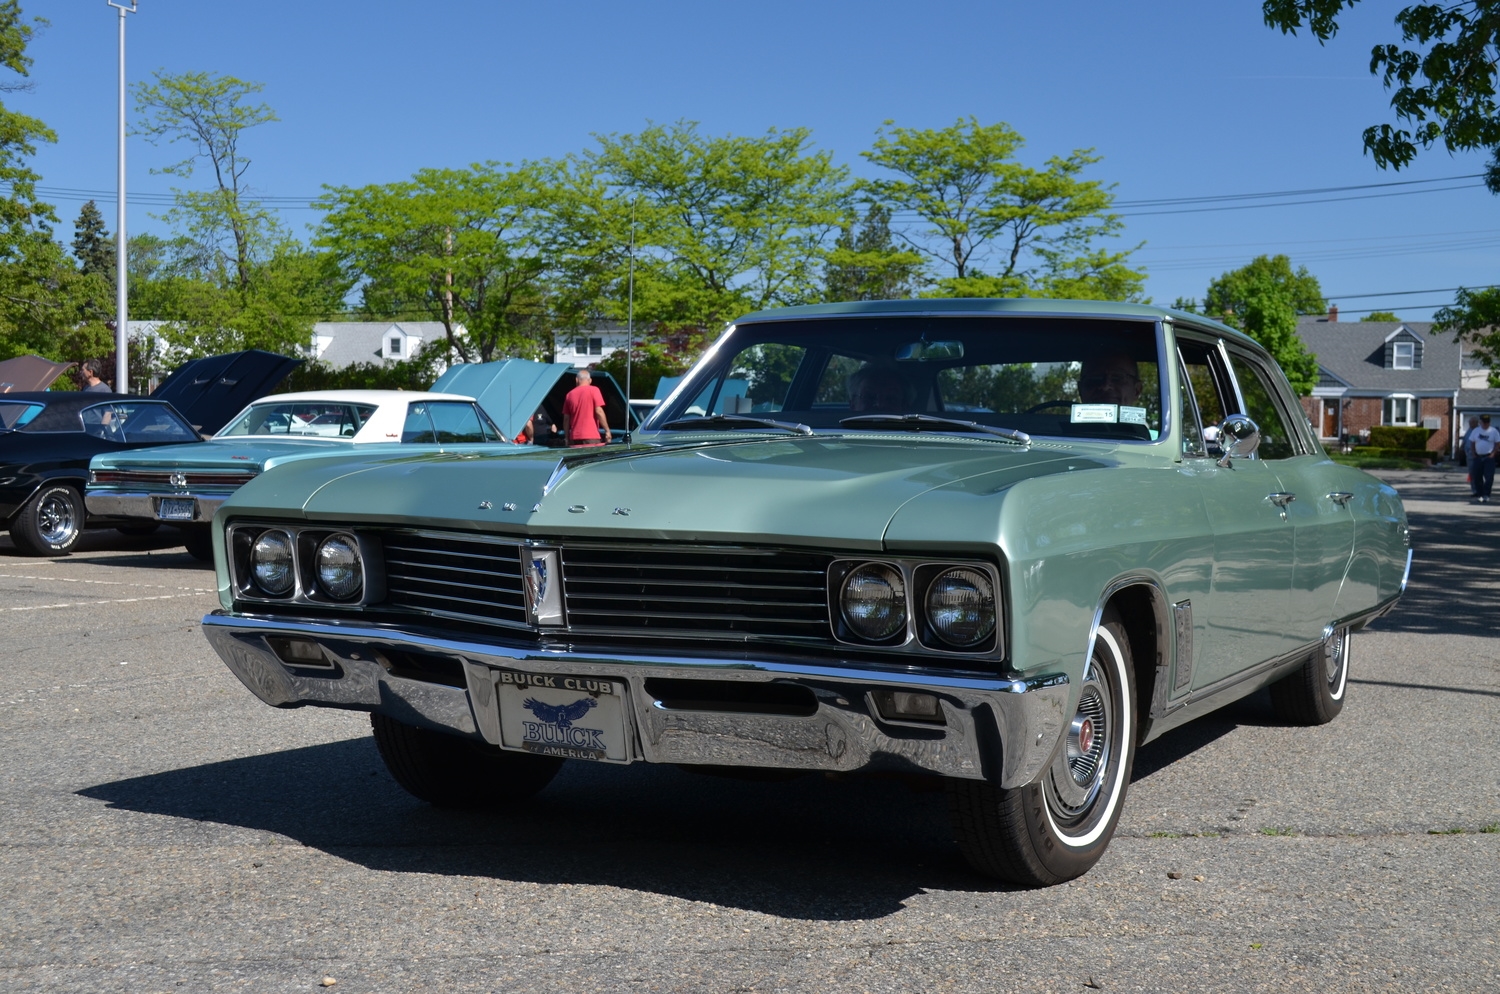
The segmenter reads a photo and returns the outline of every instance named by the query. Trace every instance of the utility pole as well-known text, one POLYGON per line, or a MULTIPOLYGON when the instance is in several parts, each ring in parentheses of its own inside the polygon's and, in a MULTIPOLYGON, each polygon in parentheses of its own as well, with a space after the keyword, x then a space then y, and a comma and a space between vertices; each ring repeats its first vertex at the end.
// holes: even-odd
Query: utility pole
POLYGON ((137 12, 136 0, 106 0, 108 5, 118 9, 118 117, 116 267, 116 367, 114 387, 116 393, 129 393, 128 366, 127 248, 126 221, 126 96, 125 47, 127 14, 137 12))

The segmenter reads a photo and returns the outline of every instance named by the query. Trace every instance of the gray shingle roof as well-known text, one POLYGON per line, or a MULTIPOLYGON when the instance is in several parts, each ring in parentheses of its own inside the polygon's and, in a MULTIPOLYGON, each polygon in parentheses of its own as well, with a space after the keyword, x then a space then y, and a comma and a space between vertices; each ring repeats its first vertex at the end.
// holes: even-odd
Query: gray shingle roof
POLYGON ((1298 320, 1298 333, 1309 351, 1315 355, 1321 368, 1349 384, 1352 391, 1385 394, 1407 392, 1452 392, 1459 388, 1459 346, 1448 333, 1432 333, 1432 322, 1331 322, 1321 316, 1304 316, 1298 320), (1415 333, 1422 344, 1422 360, 1420 369, 1391 369, 1385 367, 1386 340, 1402 326, 1415 333))
POLYGON ((398 328, 408 334, 420 337, 424 344, 443 337, 445 333, 442 323, 429 321, 387 321, 366 322, 320 322, 314 325, 314 336, 331 336, 332 341, 318 358, 330 367, 341 368, 356 363, 381 363, 398 361, 384 357, 383 345, 391 330, 398 328))

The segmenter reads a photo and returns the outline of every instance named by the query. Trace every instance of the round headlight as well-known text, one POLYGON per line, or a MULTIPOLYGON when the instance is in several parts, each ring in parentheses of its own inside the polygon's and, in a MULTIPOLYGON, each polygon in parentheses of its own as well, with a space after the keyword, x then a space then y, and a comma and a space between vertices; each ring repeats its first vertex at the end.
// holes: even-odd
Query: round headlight
POLYGON ((996 609, 993 586, 989 578, 983 571, 972 568, 953 568, 941 573, 930 585, 926 599, 927 620, 937 637, 950 646, 961 648, 971 647, 984 641, 994 632, 996 624, 996 609))
POLYGON ((292 538, 285 531, 269 530, 258 536, 252 545, 250 557, 251 570, 255 584, 264 593, 275 596, 283 595, 290 592, 295 584, 292 538))
POLYGON ((840 596, 840 606, 843 617, 850 630, 860 638, 871 641, 884 641, 901 632, 906 623, 906 608, 904 584, 900 571, 890 565, 881 563, 867 563, 851 571, 844 581, 840 596))
POLYGON ((316 574, 319 587, 328 595, 337 600, 346 600, 358 595, 362 585, 361 566, 357 543, 351 536, 339 534, 325 539, 318 547, 316 557, 316 574))

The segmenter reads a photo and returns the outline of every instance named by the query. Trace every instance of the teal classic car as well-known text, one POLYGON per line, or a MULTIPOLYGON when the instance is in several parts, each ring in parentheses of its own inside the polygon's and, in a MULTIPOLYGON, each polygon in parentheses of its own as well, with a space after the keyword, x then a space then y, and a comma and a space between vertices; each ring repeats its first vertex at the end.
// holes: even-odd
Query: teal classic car
POLYGON ((289 462, 244 485, 214 516, 221 609, 203 619, 206 636, 240 680, 267 704, 365 709, 389 771, 411 794, 441 806, 505 806, 541 790, 565 760, 814 771, 890 771, 946 778, 958 845, 977 871, 1030 886, 1076 878, 1098 860, 1118 823, 1138 745, 1264 686, 1288 722, 1326 723, 1344 707, 1353 634, 1396 605, 1411 559, 1404 507, 1390 486, 1326 458, 1279 369, 1252 339, 1202 317, 1138 305, 1093 302, 944 300, 817 305, 749 314, 724 333, 625 447, 562 451, 521 448, 496 456, 366 454, 289 462))

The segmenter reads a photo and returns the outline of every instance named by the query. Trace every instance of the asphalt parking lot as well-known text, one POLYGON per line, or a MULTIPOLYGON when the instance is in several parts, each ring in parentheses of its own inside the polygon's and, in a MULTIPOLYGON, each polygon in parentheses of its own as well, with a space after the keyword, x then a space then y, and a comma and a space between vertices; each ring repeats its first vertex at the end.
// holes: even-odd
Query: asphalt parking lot
POLYGON ((0 541, 0 989, 19 991, 307 991, 334 979, 334 991, 1237 991, 1492 990, 1500 973, 1500 610, 1500 506, 1469 504, 1461 473, 1385 474, 1406 496, 1417 550, 1411 588, 1399 609, 1357 638, 1347 708, 1331 725, 1310 729, 1279 725, 1262 694, 1143 748, 1118 836, 1098 868, 1071 885, 1026 892, 971 876, 949 837, 944 795, 889 780, 806 777, 779 783, 728 781, 665 768, 570 765, 542 795, 503 815, 441 813, 406 796, 384 772, 362 713, 266 708, 237 683, 198 632, 198 618, 216 606, 212 573, 169 541, 91 533, 67 560, 24 559, 0 541))

